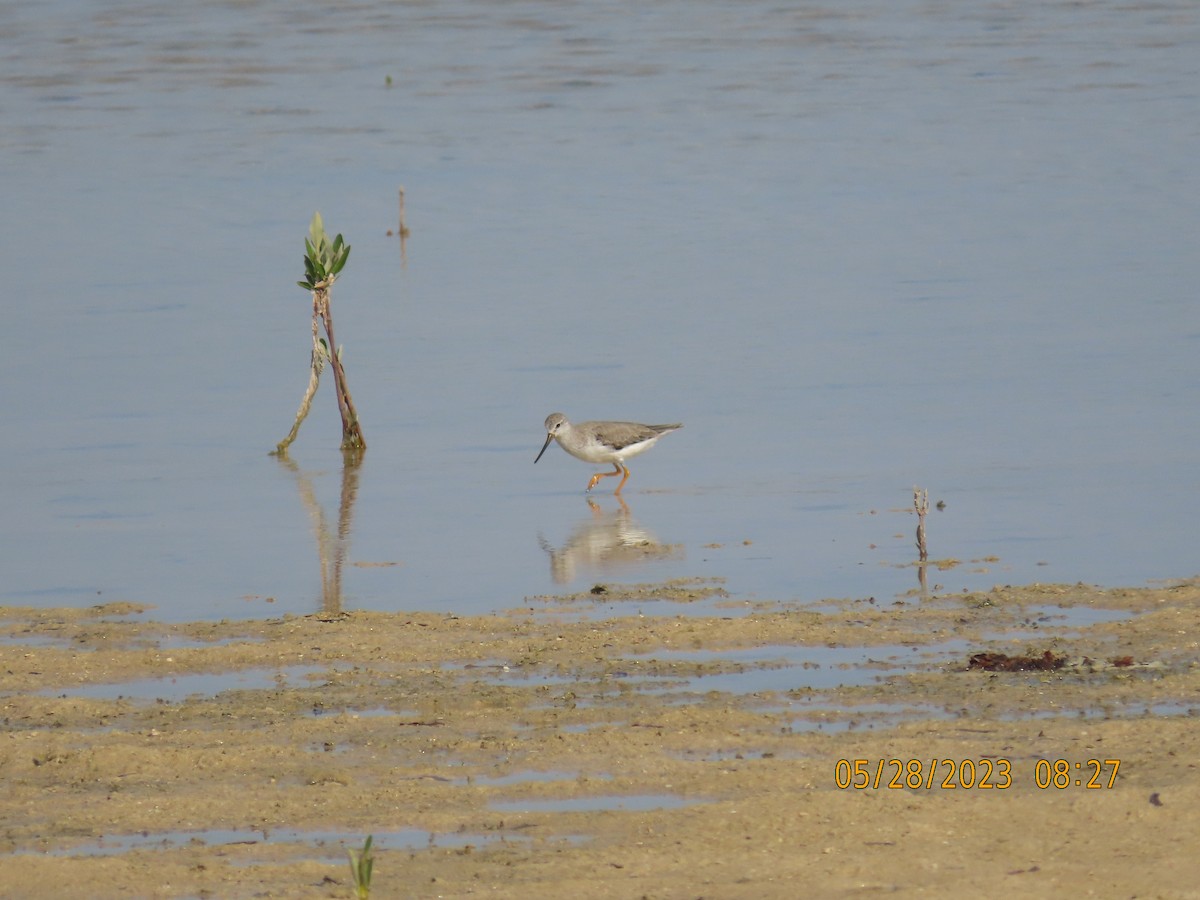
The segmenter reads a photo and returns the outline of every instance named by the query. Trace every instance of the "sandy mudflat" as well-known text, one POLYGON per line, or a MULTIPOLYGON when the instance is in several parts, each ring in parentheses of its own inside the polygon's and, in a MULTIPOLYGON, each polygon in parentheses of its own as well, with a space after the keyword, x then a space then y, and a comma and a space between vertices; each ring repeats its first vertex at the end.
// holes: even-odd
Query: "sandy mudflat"
POLYGON ((117 604, 85 610, 0 609, 1 772, 0 893, 5 897, 352 897, 345 849, 373 833, 377 849, 372 897, 683 898, 855 897, 893 894, 929 897, 1200 897, 1200 580, 1148 589, 1113 590, 1039 585, 887 603, 833 600, 814 612, 786 604, 729 602, 712 616, 683 615, 688 604, 718 592, 702 583, 609 588, 605 593, 531 599, 505 615, 367 614, 163 625, 147 609, 117 604), (1048 671, 992 672, 967 669, 977 652, 1041 658, 1048 650, 1062 665, 1048 671))

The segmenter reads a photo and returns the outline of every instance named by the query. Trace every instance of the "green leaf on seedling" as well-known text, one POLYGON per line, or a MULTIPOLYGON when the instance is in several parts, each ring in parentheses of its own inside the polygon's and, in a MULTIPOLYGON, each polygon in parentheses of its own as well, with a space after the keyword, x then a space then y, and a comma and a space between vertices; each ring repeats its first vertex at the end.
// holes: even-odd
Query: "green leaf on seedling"
POLYGON ((331 244, 325 230, 320 214, 316 211, 310 224, 309 235, 305 240, 305 269, 307 281, 304 286, 312 290, 322 282, 332 282, 344 267, 349 255, 350 245, 345 242, 343 235, 338 234, 331 244))

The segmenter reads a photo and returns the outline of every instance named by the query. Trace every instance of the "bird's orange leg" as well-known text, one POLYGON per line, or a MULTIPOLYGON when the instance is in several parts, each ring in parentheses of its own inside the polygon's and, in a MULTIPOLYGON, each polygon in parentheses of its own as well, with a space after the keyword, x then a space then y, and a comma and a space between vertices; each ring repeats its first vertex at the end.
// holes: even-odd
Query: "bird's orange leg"
POLYGON ((624 476, 615 491, 614 490, 614 495, 619 497, 619 496, 624 485, 630 476, 630 472, 627 466, 624 470, 624 476))
MULTIPOLYGON (((626 479, 629 473, 619 465, 614 463, 614 472, 604 472, 593 474, 586 491, 591 491, 601 478, 615 476, 620 474, 624 471, 626 479)), ((621 483, 623 486, 624 480, 621 483)), ((618 488, 618 494, 620 488, 618 488)))

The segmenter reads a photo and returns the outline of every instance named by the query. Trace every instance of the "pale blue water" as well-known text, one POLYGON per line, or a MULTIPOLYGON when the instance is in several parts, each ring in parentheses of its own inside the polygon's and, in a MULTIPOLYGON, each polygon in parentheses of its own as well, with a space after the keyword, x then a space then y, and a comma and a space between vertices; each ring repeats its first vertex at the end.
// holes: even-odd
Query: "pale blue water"
MULTIPOLYGON (((190 846, 224 847, 229 845, 282 844, 297 844, 299 852, 329 860, 343 862, 349 849, 359 849, 364 836, 355 831, 278 829, 214 829, 103 835, 98 840, 65 848, 22 852, 44 852, 53 856, 68 857, 113 856, 140 849, 164 850, 190 846)), ((421 829, 405 828, 385 831, 379 828, 372 835, 374 849, 419 849, 433 847, 485 846, 503 840, 507 842, 522 840, 525 836, 518 834, 493 835, 431 832, 421 829)))
POLYGON ((309 298, 298 287, 304 233, 315 208, 354 248, 333 296, 339 340, 369 445, 350 508, 342 583, 345 607, 480 612, 600 581, 719 576, 735 598, 890 597, 914 586, 912 485, 947 503, 928 523, 932 555, 977 561, 930 578, 951 590, 1039 580, 1131 584, 1196 575, 1200 480, 1200 253, 1200 10, 1193 4, 724 3, 365 2, 336 11, 318 3, 50 2, 0 5, 0 238, 5 250, 0 604, 58 606, 122 599, 153 604, 164 619, 277 615, 319 609, 323 595, 306 482, 335 530, 343 475, 331 379, 292 451, 299 475, 265 454, 287 431, 307 378, 309 298), (564 570, 547 555, 597 523, 581 494, 591 469, 554 448, 534 467, 549 412, 687 424, 633 464, 625 520, 606 485, 595 498, 610 527, 564 570), (672 556, 638 564, 602 547, 618 527, 678 547, 672 556), (403 263, 393 228, 402 184, 412 233, 403 263))

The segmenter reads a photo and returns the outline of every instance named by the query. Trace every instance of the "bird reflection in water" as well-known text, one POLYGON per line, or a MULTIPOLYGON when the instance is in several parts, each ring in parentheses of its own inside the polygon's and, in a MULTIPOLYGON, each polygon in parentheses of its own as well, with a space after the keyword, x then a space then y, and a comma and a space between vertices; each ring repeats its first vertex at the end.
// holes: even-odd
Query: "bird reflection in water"
POLYGON ((617 494, 618 509, 606 513, 594 499, 587 497, 590 514, 575 527, 563 545, 557 549, 539 534, 539 545, 549 555, 551 575, 556 584, 568 584, 580 576, 629 569, 657 560, 684 558, 684 549, 682 544, 664 544, 652 533, 634 520, 624 499, 617 494))

